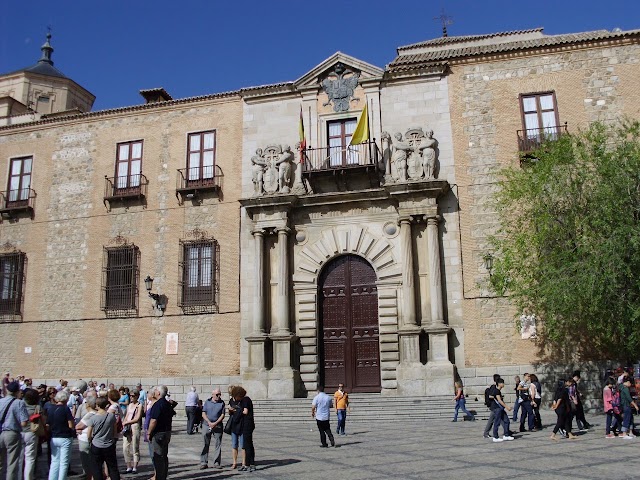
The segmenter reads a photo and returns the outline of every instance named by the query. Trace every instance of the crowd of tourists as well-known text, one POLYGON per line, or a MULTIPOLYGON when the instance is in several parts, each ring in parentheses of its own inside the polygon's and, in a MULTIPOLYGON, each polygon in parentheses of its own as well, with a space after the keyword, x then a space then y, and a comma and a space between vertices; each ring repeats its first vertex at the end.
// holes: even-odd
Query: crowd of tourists
MULTIPOLYGON (((515 402, 513 408, 506 403, 504 394, 505 380, 498 374, 493 375, 493 383, 486 388, 484 395, 485 404, 489 410, 489 417, 484 429, 483 436, 497 443, 514 440, 516 428, 512 429, 511 424, 519 421, 518 432, 536 432, 543 429, 540 413, 540 408, 543 402, 542 386, 536 374, 525 373, 522 379, 518 376, 514 377, 515 402), (502 428, 502 436, 498 435, 502 428)), ((636 437, 633 432, 635 427, 633 414, 640 412, 638 404, 634 398, 635 393, 633 377, 620 367, 614 376, 607 377, 603 393, 603 404, 606 417, 605 438, 620 438, 630 440, 636 437)), ((583 395, 579 388, 581 377, 580 371, 575 371, 567 379, 558 379, 550 406, 556 414, 556 421, 550 437, 554 442, 561 438, 576 439, 575 431, 587 431, 593 427, 585 418, 583 395), (573 428, 574 419, 577 429, 573 428)), ((469 420, 475 420, 474 414, 466 409, 465 396, 462 383, 458 381, 455 385, 455 408, 453 422, 457 422, 459 410, 463 411, 469 420)))
MULTIPOLYGON (((0 402, 0 449, 1 461, 8 480, 35 480, 38 457, 46 451, 49 480, 63 480, 70 476, 81 475, 88 480, 120 480, 121 474, 136 475, 141 458, 141 444, 146 443, 154 473, 150 480, 166 480, 169 468, 168 453, 172 429, 172 421, 177 403, 171 399, 166 386, 155 386, 146 391, 139 383, 135 388, 119 387, 80 380, 71 385, 63 379, 54 387, 42 384, 34 388, 31 381, 22 377, 12 378, 8 371, 3 378, 0 402), (71 465, 73 439, 77 437, 77 446, 81 465, 71 465), (117 443, 121 443, 125 465, 118 466, 117 443)), ((199 417, 195 418, 191 408, 187 407, 189 434, 203 426, 204 447, 201 456, 201 468, 208 468, 208 456, 211 437, 215 439, 214 466, 221 468, 221 444, 223 431, 231 435, 233 454, 233 469, 255 471, 255 454, 252 437, 254 426, 252 401, 241 386, 229 387, 229 406, 225 405, 219 389, 214 389, 211 398, 203 403, 196 399, 199 417), (242 449, 241 465, 237 466, 238 448, 242 449), (223 427, 223 421, 228 411, 229 417, 223 427)))

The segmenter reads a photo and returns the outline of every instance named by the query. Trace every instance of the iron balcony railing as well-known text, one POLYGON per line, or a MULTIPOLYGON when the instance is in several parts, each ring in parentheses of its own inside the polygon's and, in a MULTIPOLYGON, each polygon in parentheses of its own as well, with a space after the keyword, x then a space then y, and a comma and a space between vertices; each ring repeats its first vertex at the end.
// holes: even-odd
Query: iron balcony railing
POLYGON ((361 166, 372 166, 377 165, 379 156, 379 150, 374 140, 355 145, 350 145, 345 148, 341 147, 332 147, 310 148, 303 151, 303 169, 305 172, 318 171, 324 171, 349 168, 361 166))
POLYGON ((219 189, 221 186, 221 182, 223 175, 222 169, 217 165, 212 166, 206 166, 190 168, 179 169, 177 179, 177 190, 181 191, 199 189, 199 190, 210 189, 219 189))
POLYGON ((11 213, 12 211, 27 210, 33 211, 35 207, 36 192, 30 188, 25 188, 23 189, 0 192, 0 212, 5 213, 11 213))
POLYGON ((552 126, 539 128, 521 130, 517 130, 519 152, 523 153, 527 153, 537 149, 546 141, 550 141, 557 140, 562 135, 567 134, 567 123, 563 125, 552 126))
POLYGON ((142 174, 131 175, 116 177, 105 177, 105 189, 104 198, 108 200, 112 199, 138 197, 145 197, 147 193, 148 179, 142 174))

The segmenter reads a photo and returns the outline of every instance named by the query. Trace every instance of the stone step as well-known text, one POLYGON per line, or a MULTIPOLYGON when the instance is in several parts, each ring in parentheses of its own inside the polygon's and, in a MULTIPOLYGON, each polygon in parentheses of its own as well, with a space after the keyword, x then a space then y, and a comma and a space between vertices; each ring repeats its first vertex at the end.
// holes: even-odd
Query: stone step
MULTIPOLYGON (((402 421, 409 422, 413 420, 418 421, 433 419, 451 418, 453 414, 455 405, 451 396, 409 397, 392 397, 375 394, 350 394, 350 401, 351 411, 348 415, 348 421, 357 422, 384 423, 402 421)), ((287 422, 302 423, 313 421, 311 417, 311 398, 298 398, 278 400, 253 400, 256 420, 262 423, 280 423, 285 417, 287 422)), ((469 410, 476 413, 479 419, 488 417, 488 411, 482 402, 470 400, 467 406, 469 410)))

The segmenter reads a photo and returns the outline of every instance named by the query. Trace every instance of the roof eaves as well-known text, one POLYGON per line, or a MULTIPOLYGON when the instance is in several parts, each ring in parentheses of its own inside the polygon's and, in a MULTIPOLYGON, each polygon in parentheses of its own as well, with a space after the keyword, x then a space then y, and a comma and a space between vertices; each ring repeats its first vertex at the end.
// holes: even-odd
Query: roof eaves
POLYGON ((400 55, 389 64, 389 70, 395 70, 402 66, 466 57, 503 52, 510 52, 516 50, 525 50, 551 46, 610 39, 636 35, 640 34, 640 29, 618 32, 610 32, 603 30, 573 34, 567 34, 548 36, 536 39, 523 40, 500 44, 452 49, 415 54, 400 55))
POLYGON ((92 118, 114 114, 148 110, 156 108, 164 108, 170 106, 192 103, 200 101, 211 100, 222 98, 229 98, 240 94, 240 90, 235 90, 220 93, 189 97, 157 103, 142 104, 103 110, 53 118, 43 119, 37 121, 19 124, 0 126, 0 131, 8 130, 23 127, 28 127, 40 125, 49 124, 72 120, 92 118))
POLYGON ((473 40, 477 40, 496 37, 534 33, 543 31, 543 27, 539 27, 533 29, 509 31, 486 34, 471 35, 447 37, 441 37, 403 46, 397 48, 398 51, 406 49, 410 49, 433 45, 433 46, 446 44, 449 43, 455 43, 473 40))

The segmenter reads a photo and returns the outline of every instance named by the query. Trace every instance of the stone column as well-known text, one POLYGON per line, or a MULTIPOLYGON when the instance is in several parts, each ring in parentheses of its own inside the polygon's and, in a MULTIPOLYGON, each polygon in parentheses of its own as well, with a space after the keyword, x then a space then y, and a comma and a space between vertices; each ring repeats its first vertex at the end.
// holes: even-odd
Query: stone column
POLYGON ((260 229, 252 232, 255 244, 254 287, 254 303, 253 334, 265 334, 265 313, 264 290, 264 231, 260 229))
POLYGON ((276 315, 271 330, 271 334, 289 334, 289 307, 290 303, 289 292, 289 267, 288 244, 288 237, 290 230, 288 227, 277 228, 278 242, 277 240, 278 260, 278 280, 276 304, 276 315))
POLYGON ((295 340, 295 336, 290 331, 290 279, 289 256, 289 238, 290 229, 285 226, 281 226, 276 229, 278 237, 277 245, 278 257, 278 283, 276 291, 275 310, 275 318, 273 318, 271 332, 269 336, 273 345, 273 369, 269 372, 268 393, 268 398, 293 398, 300 382, 299 372, 293 370, 291 364, 292 344, 295 340))
POLYGON ((414 259, 411 216, 403 216, 399 218, 400 230, 400 254, 403 266, 402 289, 402 313, 398 330, 400 357, 400 363, 397 368, 398 392, 402 395, 425 395, 424 369, 420 361, 420 350, 419 345, 421 329, 417 324, 416 313, 416 305, 414 259))
POLYGON ((450 328, 444 322, 442 287, 440 254, 439 231, 438 225, 440 218, 436 216, 429 216, 427 220, 426 234, 427 238, 430 303, 431 311, 431 324, 423 328, 428 335, 429 347, 427 367, 427 395, 445 395, 450 393, 452 383, 454 379, 454 368, 449 359, 448 344, 448 336, 450 328))
MULTIPOLYGON (((248 368, 249 372, 261 372, 265 370, 265 345, 267 338, 265 330, 265 310, 264 287, 264 231, 260 229, 252 231, 255 244, 255 255, 254 286, 253 313, 252 332, 245 339, 249 344, 249 355, 248 368)), ((266 388, 264 394, 266 397, 266 388)))
POLYGON ((444 326, 443 304, 440 257, 439 236, 439 230, 438 226, 439 216, 427 217, 427 241, 429 272, 429 286, 431 306, 431 326, 444 326))
POLYGON ((412 244, 412 240, 411 217, 401 217, 399 221, 400 225, 400 236, 402 265, 404 266, 402 282, 403 302, 403 311, 401 327, 412 326, 417 326, 416 317, 415 290, 414 279, 414 258, 412 244))

